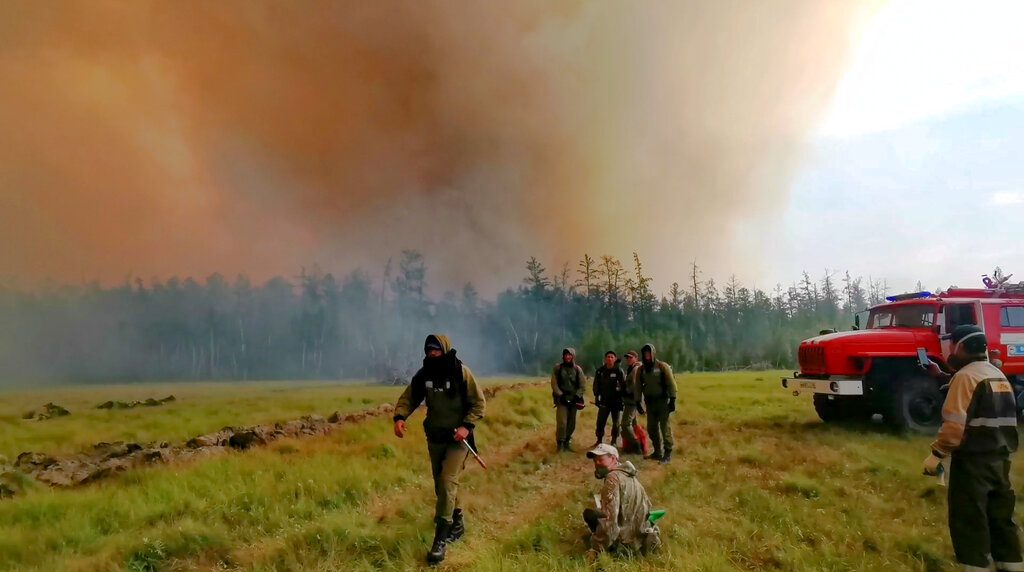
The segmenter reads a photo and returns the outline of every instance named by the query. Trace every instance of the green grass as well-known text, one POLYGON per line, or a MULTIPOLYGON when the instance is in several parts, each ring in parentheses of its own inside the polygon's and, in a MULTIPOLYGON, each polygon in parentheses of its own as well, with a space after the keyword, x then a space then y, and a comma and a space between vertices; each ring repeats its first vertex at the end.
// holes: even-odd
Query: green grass
POLYGON ((294 419, 309 414, 328 415, 335 411, 347 412, 367 409, 381 403, 393 403, 403 388, 353 383, 295 381, 291 382, 209 383, 171 383, 64 387, 44 390, 0 392, 0 455, 12 460, 23 451, 54 453, 74 452, 99 441, 178 442, 228 426, 238 426, 294 419), (150 397, 159 399, 174 394, 177 400, 157 407, 98 410, 95 406, 107 400, 143 400, 150 397), (21 419, 23 414, 51 401, 71 410, 70 416, 41 421, 21 419))
MULTIPOLYGON (((431 535, 432 490, 420 423, 411 423, 412 434, 401 440, 391 435, 389 419, 377 419, 339 430, 324 438, 277 442, 269 447, 180 465, 142 470, 78 490, 51 490, 36 486, 22 497, 0 503, 0 568, 24 570, 405 570, 420 567, 431 535)), ((655 506, 669 510, 662 522, 664 550, 647 558, 602 557, 597 567, 606 570, 805 570, 810 571, 953 570, 952 555, 946 528, 944 490, 920 474, 920 462, 928 452, 929 437, 899 437, 874 426, 834 427, 817 422, 808 398, 788 396, 771 373, 681 375, 680 407, 675 417, 676 460, 667 467, 635 460, 655 506)), ((598 485, 583 454, 553 454, 553 412, 547 390, 540 387, 492 398, 478 437, 489 471, 469 464, 462 480, 469 534, 452 548, 443 570, 586 570, 581 514, 598 485)), ((307 389, 311 412, 323 412, 342 389, 326 385, 307 389)), ((578 451, 593 440, 594 408, 584 410, 576 436, 578 451)), ((174 405, 186 411, 199 404, 184 398, 174 405)), ((380 396, 394 399, 399 389, 387 388, 380 396)))

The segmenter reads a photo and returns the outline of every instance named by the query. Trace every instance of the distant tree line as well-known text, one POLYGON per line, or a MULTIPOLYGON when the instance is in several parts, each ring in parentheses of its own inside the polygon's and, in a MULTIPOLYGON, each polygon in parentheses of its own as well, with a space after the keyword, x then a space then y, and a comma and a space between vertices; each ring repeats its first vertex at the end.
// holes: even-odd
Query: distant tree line
POLYGON ((50 378, 78 380, 361 378, 404 378, 418 366, 424 334, 434 332, 450 333, 460 352, 478 373, 542 374, 560 357, 561 347, 574 344, 588 370, 599 363, 606 348, 622 352, 651 340, 676 370, 712 370, 749 367, 793 367, 798 342, 824 328, 848 328, 854 312, 881 301, 886 294, 886 283, 829 271, 814 279, 806 271, 798 282, 767 291, 742 285, 733 277, 724 283, 704 278, 697 263, 691 265, 685 283, 674 282, 666 293, 658 296, 638 254, 626 263, 612 256, 584 256, 577 264, 550 271, 534 257, 527 261, 522 283, 499 294, 495 300, 483 300, 471 283, 433 300, 426 293, 427 262, 418 251, 404 251, 396 261, 389 259, 379 280, 358 269, 341 279, 313 267, 292 278, 275 277, 258 286, 242 275, 230 282, 218 273, 200 282, 191 278, 128 282, 113 288, 95 284, 55 287, 32 292, 0 287, 0 374, 7 380, 50 378))

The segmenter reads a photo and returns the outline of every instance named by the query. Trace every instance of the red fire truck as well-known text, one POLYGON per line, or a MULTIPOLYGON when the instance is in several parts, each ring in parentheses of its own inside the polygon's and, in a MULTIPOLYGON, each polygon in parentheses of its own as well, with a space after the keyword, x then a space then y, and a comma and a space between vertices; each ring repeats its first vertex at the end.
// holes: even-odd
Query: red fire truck
POLYGON ((944 371, 951 372, 946 362, 953 345, 942 337, 962 324, 976 324, 984 330, 989 342, 990 358, 1007 376, 1014 387, 1019 407, 1024 406, 1024 285, 1005 286, 998 284, 996 288, 974 289, 953 288, 937 294, 922 292, 889 297, 888 302, 868 309, 862 330, 863 313, 856 315, 853 331, 827 333, 802 341, 798 353, 800 372, 782 380, 782 387, 796 395, 811 392, 817 415, 826 422, 882 415, 884 421, 896 428, 925 433, 934 432, 941 422, 941 408, 944 398, 942 384, 923 370, 921 358, 936 362, 944 371))

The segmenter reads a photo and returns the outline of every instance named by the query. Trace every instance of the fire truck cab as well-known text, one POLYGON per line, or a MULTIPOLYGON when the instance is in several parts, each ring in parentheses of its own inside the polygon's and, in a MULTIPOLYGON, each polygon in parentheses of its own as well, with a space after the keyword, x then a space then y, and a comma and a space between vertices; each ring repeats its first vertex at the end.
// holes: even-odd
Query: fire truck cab
POLYGON ((975 323, 985 331, 989 346, 990 360, 1004 372, 1013 385, 1019 408, 1024 407, 1024 287, 1014 286, 1007 288, 966 289, 954 288, 935 294, 921 292, 889 297, 888 302, 869 308, 862 328, 862 313, 858 315, 853 331, 828 333, 802 341, 798 353, 800 372, 782 380, 782 387, 794 394, 811 393, 817 415, 826 422, 869 417, 880 413, 885 421, 896 428, 925 433, 934 432, 941 423, 941 409, 945 396, 941 382, 926 373, 919 358, 922 353, 949 374, 948 358, 952 350, 951 342, 942 338, 959 325, 975 323))

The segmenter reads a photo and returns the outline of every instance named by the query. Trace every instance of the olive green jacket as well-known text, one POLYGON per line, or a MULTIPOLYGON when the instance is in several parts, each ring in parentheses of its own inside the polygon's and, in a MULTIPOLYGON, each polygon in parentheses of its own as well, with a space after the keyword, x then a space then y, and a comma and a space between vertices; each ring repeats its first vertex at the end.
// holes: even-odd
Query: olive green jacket
MULTIPOLYGON (((586 387, 586 376, 582 368, 574 360, 572 369, 564 368, 562 363, 556 364, 553 369, 550 381, 553 395, 556 399, 564 395, 574 396, 581 399, 584 396, 586 387)), ((562 351, 568 351, 575 359, 576 353, 573 348, 566 348, 562 351)))
POLYGON ((404 420, 425 402, 427 410, 423 425, 428 438, 431 442, 448 442, 456 429, 461 426, 471 430, 484 417, 486 400, 470 369, 459 361, 449 339, 445 336, 436 334, 428 337, 428 341, 432 338, 441 345, 445 354, 441 359, 446 361, 444 367, 431 369, 425 365, 414 376, 400 397, 395 407, 394 420, 404 420))
POLYGON ((633 387, 635 399, 639 403, 642 398, 646 401, 668 399, 675 399, 677 394, 677 387, 671 367, 667 363, 657 360, 654 345, 648 344, 642 349, 651 351, 653 363, 652 371, 648 372, 642 362, 633 370, 633 387))

